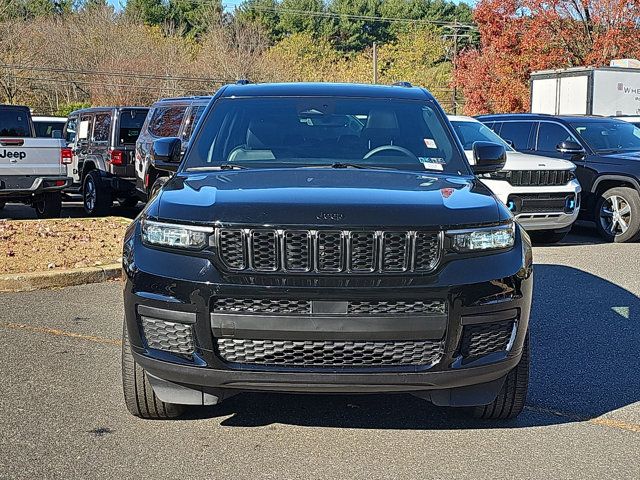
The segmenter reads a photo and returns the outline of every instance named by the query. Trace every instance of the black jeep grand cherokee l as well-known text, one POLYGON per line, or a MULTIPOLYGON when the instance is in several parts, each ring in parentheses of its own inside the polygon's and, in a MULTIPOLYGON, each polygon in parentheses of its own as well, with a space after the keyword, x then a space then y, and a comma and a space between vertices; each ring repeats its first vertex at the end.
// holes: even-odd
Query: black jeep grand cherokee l
MULTIPOLYGON (((528 382, 529 353, 528 324, 532 291, 532 262, 530 241, 503 204, 475 177, 441 107, 426 90, 412 87, 319 84, 246 85, 223 87, 211 101, 177 172, 129 228, 124 243, 125 321, 123 348, 123 382, 126 403, 132 414, 146 418, 168 418, 178 416, 186 405, 210 405, 241 391, 336 393, 408 392, 440 405, 471 407, 475 415, 486 418, 514 418, 523 408, 528 382)), ((504 147, 478 141, 474 146, 477 173, 499 170, 504 162, 504 147)), ((180 162, 180 140, 159 139, 153 145, 154 164, 180 162)))

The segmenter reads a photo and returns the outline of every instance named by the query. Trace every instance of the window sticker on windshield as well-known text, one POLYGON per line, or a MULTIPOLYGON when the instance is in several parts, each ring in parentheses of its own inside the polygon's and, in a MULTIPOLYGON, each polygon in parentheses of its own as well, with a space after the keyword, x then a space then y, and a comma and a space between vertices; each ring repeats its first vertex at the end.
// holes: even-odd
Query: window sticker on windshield
POLYGON ((425 144, 427 148, 434 149, 438 148, 437 147, 437 145, 434 139, 429 138, 425 138, 424 141, 425 144))
POLYGON ((445 162, 444 158, 436 157, 418 157, 419 161, 423 164, 424 168, 428 170, 432 170, 443 171, 443 166, 445 162))

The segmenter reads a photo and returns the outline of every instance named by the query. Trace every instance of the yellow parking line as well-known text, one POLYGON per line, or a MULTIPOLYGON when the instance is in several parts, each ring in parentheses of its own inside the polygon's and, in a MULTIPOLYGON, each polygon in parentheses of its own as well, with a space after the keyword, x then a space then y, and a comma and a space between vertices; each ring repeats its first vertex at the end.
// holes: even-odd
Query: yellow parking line
POLYGON ((24 324, 8 322, 0 322, 0 326, 8 329, 28 331, 30 332, 48 334, 46 335, 60 336, 79 339, 97 343, 115 345, 119 346, 122 344, 121 340, 115 339, 111 339, 102 337, 71 332, 52 328, 35 326, 24 324))
MULTIPOLYGON (((527 405, 525 409, 537 413, 559 417, 574 421, 585 422, 592 424, 636 433, 640 433, 640 424, 633 423, 602 417, 591 418, 571 413, 543 407, 527 405)), ((60 336, 88 341, 103 344, 122 346, 121 340, 101 337, 92 335, 88 335, 51 328, 35 326, 25 324, 9 322, 0 322, 0 327, 15 330, 19 330, 56 336, 60 336)))

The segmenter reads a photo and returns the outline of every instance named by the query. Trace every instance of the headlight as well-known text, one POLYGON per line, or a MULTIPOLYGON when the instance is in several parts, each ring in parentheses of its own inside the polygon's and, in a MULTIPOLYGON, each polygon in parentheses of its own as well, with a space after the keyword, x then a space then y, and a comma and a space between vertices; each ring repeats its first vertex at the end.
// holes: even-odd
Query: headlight
POLYGON ((209 236, 215 230, 211 227, 195 226, 165 223, 143 219, 141 222, 142 238, 143 242, 148 244, 173 248, 180 248, 192 250, 199 250, 208 245, 209 236))
POLYGON ((481 178, 496 180, 507 180, 510 176, 511 172, 509 171, 500 170, 500 171, 481 174, 477 175, 481 178))
POLYGON ((492 227, 486 227, 474 229, 448 231, 447 234, 451 239, 452 248, 456 251, 462 253, 487 250, 505 249, 510 248, 514 245, 515 237, 515 224, 512 222, 508 224, 492 227))

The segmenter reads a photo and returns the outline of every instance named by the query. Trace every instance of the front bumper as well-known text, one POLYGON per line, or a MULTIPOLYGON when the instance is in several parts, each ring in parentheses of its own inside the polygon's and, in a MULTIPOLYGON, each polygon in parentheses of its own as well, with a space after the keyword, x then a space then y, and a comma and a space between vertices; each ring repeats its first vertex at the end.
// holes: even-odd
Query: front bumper
POLYGON ((515 248, 502 253, 448 260, 433 274, 418 276, 324 276, 236 275, 222 273, 207 259, 151 249, 141 244, 138 235, 131 232, 125 242, 125 316, 134 358, 150 375, 154 387, 162 382, 196 391, 204 400, 207 395, 223 398, 239 391, 253 390, 295 392, 348 393, 408 392, 428 397, 439 404, 490 403, 480 395, 488 389, 494 397, 504 377, 519 361, 528 325, 532 291, 531 249, 527 239, 518 231, 515 248), (253 363, 251 357, 240 363, 226 361, 221 354, 220 343, 222 339, 238 340, 249 339, 318 342, 381 342, 426 341, 441 342, 440 354, 434 364, 372 365, 274 365, 253 363), (308 300, 322 306, 320 313, 288 315, 268 314, 219 314, 214 311, 215 300, 222 298, 308 300), (196 351, 191 355, 175 354, 149 347, 143 326, 143 316, 190 326, 196 351), (447 305, 444 312, 421 315, 377 315, 361 317, 345 314, 341 307, 348 303, 373 299, 386 301, 441 300, 447 305), (491 326, 502 322, 512 322, 508 347, 483 355, 465 358, 462 347, 464 336, 474 328, 491 326), (461 400, 450 394, 476 385, 482 388, 461 400))
POLYGON ((0 197, 4 201, 10 199, 21 199, 36 196, 46 192, 60 191, 68 187, 72 184, 72 178, 64 176, 43 176, 18 175, 14 176, 0 176, 0 197))
POLYGON ((508 181, 483 179, 483 181, 492 191, 512 212, 517 222, 528 231, 541 230, 562 230, 567 229, 577 220, 580 209, 580 202, 581 186, 577 180, 573 180, 563 186, 532 186, 526 187, 509 185, 508 181), (553 208, 530 211, 519 211, 516 204, 509 202, 515 198, 535 195, 564 196, 569 200, 573 200, 574 204, 572 208, 553 208))

